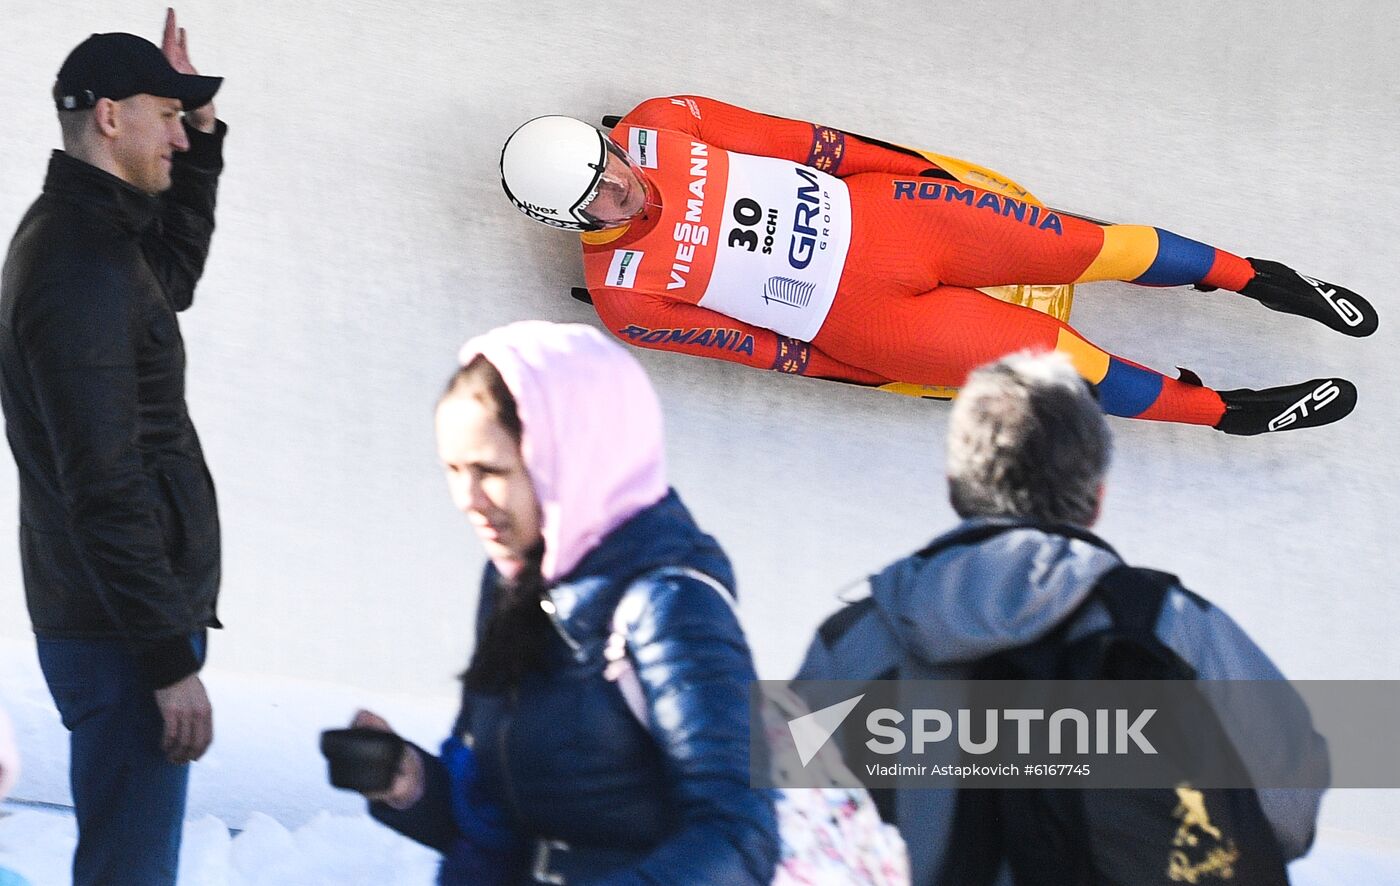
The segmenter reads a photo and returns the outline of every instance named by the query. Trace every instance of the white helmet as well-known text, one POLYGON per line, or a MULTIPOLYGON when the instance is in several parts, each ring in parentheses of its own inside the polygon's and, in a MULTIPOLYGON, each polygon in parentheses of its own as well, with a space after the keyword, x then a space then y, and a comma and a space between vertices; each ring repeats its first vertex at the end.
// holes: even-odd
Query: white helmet
POLYGON ((507 196, 518 209, 535 220, 558 228, 581 231, 598 230, 605 225, 585 211, 597 194, 609 151, 631 161, 609 138, 588 123, 566 116, 553 115, 534 118, 517 128, 505 142, 500 161, 502 184, 507 196))

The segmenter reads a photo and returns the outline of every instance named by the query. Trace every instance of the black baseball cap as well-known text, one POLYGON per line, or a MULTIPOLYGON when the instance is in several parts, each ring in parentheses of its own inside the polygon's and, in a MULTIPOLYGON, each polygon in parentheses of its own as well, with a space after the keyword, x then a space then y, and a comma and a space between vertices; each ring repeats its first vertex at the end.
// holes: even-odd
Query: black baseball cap
POLYGON ((72 50, 60 69, 54 89, 54 99, 59 110, 82 110, 94 107, 99 98, 121 100, 137 94, 146 94, 180 100, 184 110, 192 110, 207 104, 219 89, 224 78, 183 74, 173 68, 158 46, 139 36, 120 32, 92 35, 72 50))

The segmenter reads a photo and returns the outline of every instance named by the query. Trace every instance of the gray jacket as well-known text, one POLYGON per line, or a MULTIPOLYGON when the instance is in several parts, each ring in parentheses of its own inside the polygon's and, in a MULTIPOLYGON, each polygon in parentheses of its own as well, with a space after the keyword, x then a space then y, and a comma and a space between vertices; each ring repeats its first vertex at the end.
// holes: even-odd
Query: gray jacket
MULTIPOLYGON (((902 679, 966 679, 972 661, 1036 641, 1078 607, 1102 575, 1123 562, 1111 549, 1037 527, 1019 527, 971 544, 955 544, 928 558, 913 556, 894 562, 869 580, 877 617, 860 618, 829 648, 820 636, 812 644, 796 679, 869 680, 894 672, 902 679)), ((1169 593, 1155 629, 1156 636, 1197 670, 1199 679, 1284 680, 1269 658, 1226 613, 1179 587, 1169 593)), ((1327 773, 1329 766, 1325 740, 1315 733, 1301 747, 1287 743, 1275 720, 1233 717, 1229 709, 1216 712, 1248 769, 1268 760, 1272 772, 1327 773)), ((938 870, 952 823, 955 792, 940 790, 910 790, 897 794, 897 816, 910 850, 915 884, 930 883, 938 870)), ((1276 789, 1257 792, 1286 859, 1300 857, 1311 846, 1322 790, 1276 789)), ((1090 604, 1070 636, 1108 625, 1108 616, 1098 604, 1090 604)), ((952 540, 1003 520, 968 520, 936 541, 952 540)), ((1311 722, 1300 698, 1296 709, 1280 715, 1311 722)))

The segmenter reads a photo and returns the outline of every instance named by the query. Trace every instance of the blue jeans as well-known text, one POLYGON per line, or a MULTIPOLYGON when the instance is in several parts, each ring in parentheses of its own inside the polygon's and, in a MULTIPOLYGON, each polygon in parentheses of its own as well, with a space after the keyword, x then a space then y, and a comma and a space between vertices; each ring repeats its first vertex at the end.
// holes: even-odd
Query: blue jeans
MULTIPOLYGON (((119 639, 38 638, 39 663, 65 727, 70 731, 71 762, 70 777, 79 837, 73 865, 73 886, 100 884, 104 886, 173 886, 176 881, 189 767, 170 763, 160 749, 164 723, 151 690, 140 677, 135 660, 119 639)), ((202 662, 205 652, 205 636, 202 630, 191 636, 192 647, 202 662)))

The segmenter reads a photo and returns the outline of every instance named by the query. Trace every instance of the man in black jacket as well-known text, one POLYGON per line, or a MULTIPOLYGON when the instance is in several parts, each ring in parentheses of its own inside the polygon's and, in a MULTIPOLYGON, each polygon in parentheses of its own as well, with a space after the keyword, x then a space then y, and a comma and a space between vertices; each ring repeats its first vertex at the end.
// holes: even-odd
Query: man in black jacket
POLYGON ((54 90, 65 150, 53 152, 42 194, 19 224, 0 277, 0 386, 8 438, 19 470, 21 554, 27 600, 46 680, 71 737, 71 780, 79 831, 74 883, 175 883, 189 763, 201 756, 212 740, 212 711, 200 678, 206 628, 219 626, 215 611, 220 572, 219 531, 214 490, 184 398, 185 353, 175 313, 189 307, 209 249, 225 125, 216 120, 212 99, 222 79, 198 76, 187 56, 185 33, 168 10, 162 48, 131 34, 95 34, 75 48, 61 67, 54 90))

